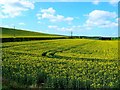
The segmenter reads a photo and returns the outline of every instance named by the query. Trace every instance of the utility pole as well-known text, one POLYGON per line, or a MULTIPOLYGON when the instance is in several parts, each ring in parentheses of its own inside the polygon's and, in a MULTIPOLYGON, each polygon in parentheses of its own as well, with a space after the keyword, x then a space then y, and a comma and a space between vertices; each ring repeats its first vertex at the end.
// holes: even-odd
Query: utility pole
POLYGON ((71 39, 72 37, 73 32, 71 30, 71 39))

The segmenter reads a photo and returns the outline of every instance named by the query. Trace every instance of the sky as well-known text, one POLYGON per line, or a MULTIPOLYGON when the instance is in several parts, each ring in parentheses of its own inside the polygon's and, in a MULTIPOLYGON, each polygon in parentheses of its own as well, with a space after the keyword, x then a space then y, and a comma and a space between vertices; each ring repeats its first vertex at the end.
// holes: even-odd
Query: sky
POLYGON ((118 16, 118 0, 108 0, 100 2, 100 0, 91 0, 86 1, 80 0, 46 0, 46 2, 43 1, 45 0, 14 0, 10 1, 6 0, 0 0, 0 26, 2 27, 6 27, 13 28, 15 25, 15 28, 38 32, 54 34, 66 35, 70 35, 71 32, 73 32, 73 35, 76 36, 118 36, 118 22, 120 19, 118 16))

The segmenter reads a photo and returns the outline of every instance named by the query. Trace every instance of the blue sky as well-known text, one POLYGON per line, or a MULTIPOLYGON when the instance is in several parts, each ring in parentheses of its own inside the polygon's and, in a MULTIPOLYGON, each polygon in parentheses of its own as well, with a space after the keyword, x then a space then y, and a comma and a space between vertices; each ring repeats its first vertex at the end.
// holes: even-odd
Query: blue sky
POLYGON ((16 28, 29 30, 33 31, 40 32, 55 34, 70 35, 71 30, 73 33, 73 35, 84 36, 118 36, 118 20, 120 20, 118 17, 118 6, 116 2, 115 1, 117 0, 112 0, 108 2, 100 2, 99 0, 95 0, 91 2, 34 2, 26 0, 15 0, 9 1, 5 0, 0 2, 0 7, 1 11, 0 14, 0 18, 3 20, 0 22, 0 26, 7 27, 13 27, 15 26, 16 28))

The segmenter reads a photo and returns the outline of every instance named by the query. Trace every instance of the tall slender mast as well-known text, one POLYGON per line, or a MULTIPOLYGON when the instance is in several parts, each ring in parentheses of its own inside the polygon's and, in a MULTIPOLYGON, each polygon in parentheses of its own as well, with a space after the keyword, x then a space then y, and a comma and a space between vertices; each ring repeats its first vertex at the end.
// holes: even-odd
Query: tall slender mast
POLYGON ((73 33, 71 30, 71 38, 73 33))

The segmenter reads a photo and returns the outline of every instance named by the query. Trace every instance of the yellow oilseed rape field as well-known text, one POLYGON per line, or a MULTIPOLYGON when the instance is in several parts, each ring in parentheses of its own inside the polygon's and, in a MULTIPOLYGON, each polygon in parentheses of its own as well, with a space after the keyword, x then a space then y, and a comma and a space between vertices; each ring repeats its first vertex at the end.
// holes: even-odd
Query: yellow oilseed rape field
POLYGON ((58 39, 56 40, 45 40, 37 41, 15 42, 11 42, 3 43, 2 46, 2 66, 3 84, 3 88, 8 88, 12 89, 17 88, 58 88, 65 89, 70 88, 75 90, 78 88, 82 88, 86 89, 93 88, 120 88, 120 77, 119 70, 120 70, 118 54, 119 54, 118 44, 118 40, 100 40, 78 39, 58 39))

